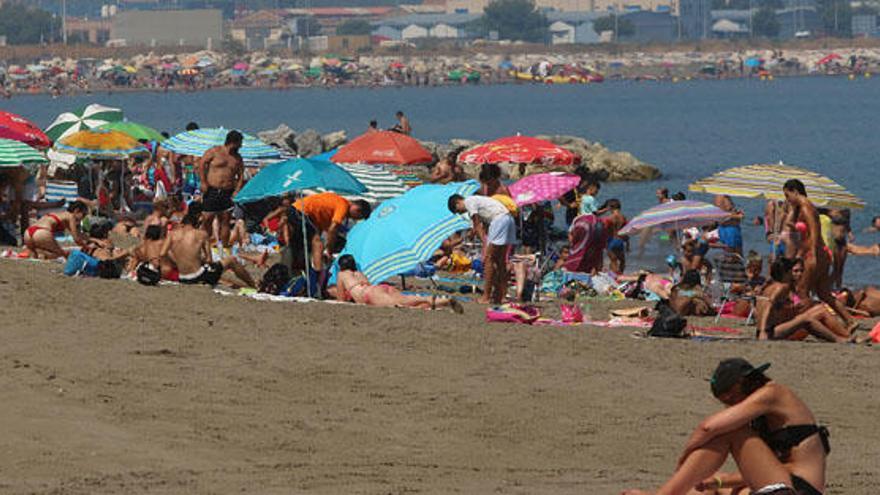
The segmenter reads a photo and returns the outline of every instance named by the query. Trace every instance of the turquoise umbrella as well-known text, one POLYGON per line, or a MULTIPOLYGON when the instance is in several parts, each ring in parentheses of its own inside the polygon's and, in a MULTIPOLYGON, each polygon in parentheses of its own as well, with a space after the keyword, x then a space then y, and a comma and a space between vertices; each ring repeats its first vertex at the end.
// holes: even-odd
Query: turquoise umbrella
MULTIPOLYGON (((175 153, 183 155, 201 156, 210 149, 224 144, 227 135, 230 129, 221 128, 213 128, 199 129, 178 134, 162 142, 163 147, 175 153)), ((243 159, 250 160, 255 160, 273 158, 277 158, 281 155, 279 150, 262 142, 256 137, 243 133, 244 139, 239 152, 243 159)))
POLYGON ((235 201, 241 203, 247 203, 270 197, 279 196, 293 192, 301 192, 308 189, 320 189, 347 194, 358 194, 366 192, 367 188, 351 174, 337 165, 328 161, 303 158, 295 158, 266 166, 250 180, 246 184, 235 197, 235 201))
POLYGON ((415 187, 401 196, 385 201, 378 206, 368 220, 361 222, 351 229, 346 240, 346 246, 342 253, 354 256, 360 270, 373 285, 398 274, 407 272, 426 260, 438 249, 442 242, 456 232, 470 228, 471 222, 464 216, 451 213, 448 208, 448 198, 454 194, 465 196, 472 195, 479 187, 477 181, 445 184, 428 184, 415 187))

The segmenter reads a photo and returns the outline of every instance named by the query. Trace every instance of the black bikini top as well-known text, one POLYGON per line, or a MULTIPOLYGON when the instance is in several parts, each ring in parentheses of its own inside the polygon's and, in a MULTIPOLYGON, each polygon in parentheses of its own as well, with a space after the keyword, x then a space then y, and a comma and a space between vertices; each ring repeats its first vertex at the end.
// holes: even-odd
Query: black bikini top
POLYGON ((830 453, 829 433, 826 427, 813 424, 793 425, 781 428, 774 431, 770 431, 766 416, 761 416, 752 421, 752 427, 765 442, 774 452, 779 460, 787 460, 791 453, 791 449, 799 445, 806 439, 815 434, 819 434, 826 455, 830 453))

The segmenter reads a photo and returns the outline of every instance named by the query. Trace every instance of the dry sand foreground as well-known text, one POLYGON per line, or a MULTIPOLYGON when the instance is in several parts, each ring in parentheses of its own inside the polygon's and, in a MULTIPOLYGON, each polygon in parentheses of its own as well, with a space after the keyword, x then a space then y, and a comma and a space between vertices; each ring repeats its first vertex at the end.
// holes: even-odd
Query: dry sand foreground
POLYGON ((268 494, 535 493, 615 494, 627 486, 651 487, 671 471, 686 435, 701 417, 717 409, 705 379, 719 359, 740 354, 754 361, 771 360, 773 377, 793 386, 832 432, 829 494, 878 494, 880 358, 873 348, 791 343, 657 341, 631 338, 629 330, 486 325, 476 306, 465 315, 310 304, 280 304, 216 295, 206 288, 144 287, 124 281, 72 280, 57 274, 59 266, 0 260, 0 326, 2 333, 0 400, 0 493, 268 494))

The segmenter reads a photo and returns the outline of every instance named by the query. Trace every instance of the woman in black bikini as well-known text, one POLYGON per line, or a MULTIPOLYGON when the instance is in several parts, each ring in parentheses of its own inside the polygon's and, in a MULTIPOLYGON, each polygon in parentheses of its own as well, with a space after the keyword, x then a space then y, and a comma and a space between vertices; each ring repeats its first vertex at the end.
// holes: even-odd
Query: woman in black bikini
MULTIPOLYGON (((755 367, 742 358, 733 358, 721 361, 711 378, 712 394, 729 407, 704 419, 692 433, 679 460, 677 472, 655 493, 666 495, 711 494, 718 495, 736 494, 769 495, 822 495, 825 485, 826 457, 830 451, 827 429, 817 425, 812 412, 792 390, 771 380, 764 373, 770 364, 755 367), (718 473, 729 454, 733 457, 739 468, 739 473, 718 473)), ((623 495, 648 495, 647 491, 629 490, 623 495)))

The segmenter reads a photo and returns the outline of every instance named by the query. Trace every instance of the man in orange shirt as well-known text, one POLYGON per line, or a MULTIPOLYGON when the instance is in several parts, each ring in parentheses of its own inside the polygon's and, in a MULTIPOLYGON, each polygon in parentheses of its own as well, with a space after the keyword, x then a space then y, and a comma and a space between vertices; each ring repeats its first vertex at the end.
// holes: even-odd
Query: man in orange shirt
POLYGON ((287 232, 288 245, 293 256, 293 263, 297 263, 303 260, 303 221, 302 214, 305 213, 306 237, 310 245, 312 268, 318 272, 322 272, 325 255, 328 259, 335 248, 339 227, 349 218, 356 220, 369 218, 371 211, 370 204, 363 200, 349 201, 335 193, 327 192, 309 196, 295 202, 288 215, 287 232), (321 238, 322 233, 326 237, 324 242, 321 238))

